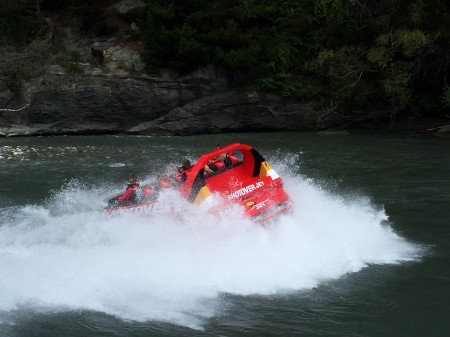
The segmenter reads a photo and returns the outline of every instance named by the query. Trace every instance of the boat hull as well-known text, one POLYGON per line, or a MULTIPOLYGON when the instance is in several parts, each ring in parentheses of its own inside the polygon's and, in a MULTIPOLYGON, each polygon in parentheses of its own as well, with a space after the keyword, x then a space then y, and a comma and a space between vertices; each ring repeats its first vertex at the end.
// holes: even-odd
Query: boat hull
MULTIPOLYGON (((213 197, 219 200, 219 206, 213 206, 212 211, 222 209, 232 204, 237 204, 241 206, 244 216, 249 218, 256 223, 264 223, 288 211, 292 206, 291 200, 283 187, 283 182, 281 178, 264 158, 254 149, 249 145, 234 143, 219 149, 203 154, 195 164, 183 173, 184 177, 172 187, 177 189, 181 196, 195 205, 207 204, 207 200, 213 197), (214 172, 209 168, 214 167, 214 172)), ((131 205, 117 205, 117 196, 109 200, 108 205, 105 209, 106 215, 115 215, 127 213, 150 213, 154 211, 158 196, 156 192, 151 199, 131 205)), ((162 186, 152 186, 153 191, 160 191, 162 186)))

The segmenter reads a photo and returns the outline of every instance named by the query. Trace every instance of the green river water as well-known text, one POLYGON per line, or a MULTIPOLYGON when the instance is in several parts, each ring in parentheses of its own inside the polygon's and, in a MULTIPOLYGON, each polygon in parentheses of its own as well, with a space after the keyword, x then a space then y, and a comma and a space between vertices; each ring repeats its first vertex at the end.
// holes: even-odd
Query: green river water
POLYGON ((319 136, 311 133, 252 133, 179 137, 133 137, 129 136, 0 138, 0 337, 125 336, 450 336, 450 139, 378 135, 319 136), (194 161, 204 152, 232 142, 246 143, 255 147, 281 176, 294 203, 294 211, 266 227, 253 226, 233 209, 217 218, 185 203, 173 192, 161 197, 169 212, 145 217, 131 216, 108 218, 103 215, 104 199, 122 190, 131 171, 149 182, 160 169, 187 158, 194 161), (180 213, 177 217, 169 214, 174 208, 180 213))

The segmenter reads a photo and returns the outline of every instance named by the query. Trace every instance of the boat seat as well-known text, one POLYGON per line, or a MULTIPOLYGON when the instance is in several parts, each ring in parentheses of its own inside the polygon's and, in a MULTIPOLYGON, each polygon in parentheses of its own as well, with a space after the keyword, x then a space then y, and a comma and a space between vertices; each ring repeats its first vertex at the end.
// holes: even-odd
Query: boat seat
POLYGON ((205 174, 204 178, 207 179, 222 173, 230 170, 238 166, 242 165, 243 162, 241 161, 239 161, 229 166, 225 166, 218 170, 209 174, 205 174))

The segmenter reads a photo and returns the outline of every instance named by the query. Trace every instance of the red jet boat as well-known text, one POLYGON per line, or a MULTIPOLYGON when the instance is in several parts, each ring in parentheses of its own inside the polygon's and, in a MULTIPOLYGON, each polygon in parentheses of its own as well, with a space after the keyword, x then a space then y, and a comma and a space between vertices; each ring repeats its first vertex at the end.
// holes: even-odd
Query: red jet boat
MULTIPOLYGON (((177 189, 183 198, 196 205, 209 204, 210 198, 219 198, 221 207, 212 206, 211 211, 215 212, 230 204, 237 204, 242 206, 243 214, 256 223, 263 223, 289 210, 292 204, 289 197, 283 188, 283 183, 280 177, 264 158, 255 149, 248 145, 238 143, 234 143, 207 153, 203 154, 194 165, 183 170, 176 179, 172 180, 173 188, 177 189)), ((114 215, 123 211, 137 211, 142 212, 151 211, 157 202, 157 197, 161 188, 167 187, 167 181, 158 183, 149 187, 155 192, 133 204, 121 205, 117 204, 118 195, 109 199, 105 212, 110 215, 114 215)))

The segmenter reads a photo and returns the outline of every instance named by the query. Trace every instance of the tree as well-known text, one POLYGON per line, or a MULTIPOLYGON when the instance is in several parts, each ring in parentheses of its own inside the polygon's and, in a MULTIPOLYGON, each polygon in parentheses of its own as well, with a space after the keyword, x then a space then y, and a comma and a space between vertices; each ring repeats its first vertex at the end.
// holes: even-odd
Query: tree
POLYGON ((23 44, 28 42, 39 32, 42 27, 42 18, 41 7, 43 0, 3 0, 0 4, 0 44, 12 43, 23 44))

